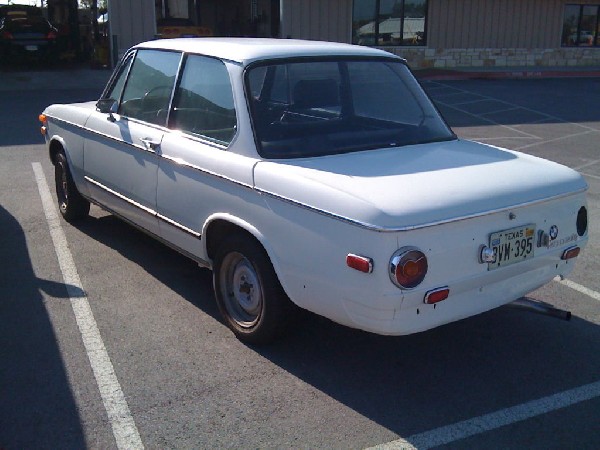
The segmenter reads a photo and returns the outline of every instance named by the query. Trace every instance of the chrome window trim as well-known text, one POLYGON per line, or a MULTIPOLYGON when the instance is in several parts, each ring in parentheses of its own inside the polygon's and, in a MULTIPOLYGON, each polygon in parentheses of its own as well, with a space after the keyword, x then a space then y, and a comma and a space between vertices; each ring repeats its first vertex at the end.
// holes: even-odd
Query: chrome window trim
POLYGON ((172 134, 178 134, 185 138, 195 141, 214 148, 219 150, 226 151, 228 150, 229 144, 226 145, 221 142, 223 141, 213 140, 205 136, 199 134, 195 134, 184 130, 174 128, 172 129, 168 129, 167 131, 172 134))
POLYGON ((176 72, 175 77, 174 83, 172 87, 167 110, 167 115, 165 119, 165 127, 168 128, 171 119, 171 115, 173 108, 173 102, 183 74, 183 69, 187 60, 187 56, 185 52, 181 52, 178 67, 176 72))
MULTIPOLYGON (((114 86, 114 84, 119 74, 119 71, 121 67, 130 55, 133 55, 130 57, 135 58, 138 49, 132 49, 124 54, 122 58, 119 61, 112 73, 104 89, 101 94, 100 98, 107 98, 108 93, 114 86)), ((123 87, 123 91, 121 92, 120 97, 121 97, 128 80, 131 67, 130 65, 125 76, 125 82, 123 87)), ((119 105, 120 105, 121 98, 116 99, 119 105)))

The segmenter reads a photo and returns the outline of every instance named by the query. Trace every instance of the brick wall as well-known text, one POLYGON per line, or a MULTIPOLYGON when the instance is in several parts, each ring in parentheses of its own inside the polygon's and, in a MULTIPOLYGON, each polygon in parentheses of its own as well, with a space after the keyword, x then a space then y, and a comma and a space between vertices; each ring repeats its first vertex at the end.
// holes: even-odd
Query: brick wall
POLYGON ((510 48, 498 49, 485 48, 463 49, 444 49, 399 47, 393 48, 383 48, 383 49, 405 58, 413 69, 438 68, 454 68, 467 67, 471 68, 482 67, 573 67, 600 66, 600 48, 585 48, 581 47, 575 48, 541 49, 510 48))

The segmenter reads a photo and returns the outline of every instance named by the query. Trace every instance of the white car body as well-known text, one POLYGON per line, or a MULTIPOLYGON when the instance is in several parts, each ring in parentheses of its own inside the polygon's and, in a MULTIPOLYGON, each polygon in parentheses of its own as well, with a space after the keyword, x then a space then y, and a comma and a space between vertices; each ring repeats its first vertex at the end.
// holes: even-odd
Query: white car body
POLYGON ((316 57, 391 59, 396 58, 379 50, 342 44, 285 40, 206 39, 156 41, 138 45, 131 52, 150 49, 220 58, 229 76, 235 110, 234 133, 227 145, 174 129, 97 110, 96 102, 49 106, 44 112, 46 137, 52 159, 60 148, 65 152, 75 185, 82 196, 139 227, 211 269, 215 249, 211 241, 218 226, 230 230, 243 229, 264 247, 284 291, 294 304, 348 326, 382 334, 398 335, 418 332, 487 311, 520 298, 557 277, 567 277, 575 262, 564 251, 585 247, 589 235, 582 225, 587 185, 579 173, 558 164, 520 153, 454 138, 443 141, 296 158, 272 158, 260 156, 244 74, 253 64, 316 57), (482 259, 482 248, 491 247, 491 234, 530 225, 534 256, 498 269, 482 259), (390 259, 399 248, 416 248, 426 255, 428 267, 424 280, 414 288, 400 288, 390 280, 390 259), (366 271, 355 270, 347 265, 347 255, 357 255, 372 265, 366 271), (428 292, 447 288, 447 298, 430 305, 424 301, 428 292))

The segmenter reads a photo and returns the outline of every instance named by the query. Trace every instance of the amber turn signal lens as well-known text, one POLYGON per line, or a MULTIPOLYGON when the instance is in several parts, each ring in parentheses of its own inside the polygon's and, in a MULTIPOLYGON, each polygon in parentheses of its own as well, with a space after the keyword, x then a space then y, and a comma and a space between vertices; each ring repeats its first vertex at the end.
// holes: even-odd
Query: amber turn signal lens
POLYGON ((411 289, 419 285, 424 279, 428 269, 428 263, 425 254, 416 248, 402 248, 394 253, 390 261, 390 278, 395 285, 401 288, 411 289))
POLYGON ((45 125, 47 122, 47 118, 45 114, 40 114, 38 117, 39 121, 43 123, 45 125))

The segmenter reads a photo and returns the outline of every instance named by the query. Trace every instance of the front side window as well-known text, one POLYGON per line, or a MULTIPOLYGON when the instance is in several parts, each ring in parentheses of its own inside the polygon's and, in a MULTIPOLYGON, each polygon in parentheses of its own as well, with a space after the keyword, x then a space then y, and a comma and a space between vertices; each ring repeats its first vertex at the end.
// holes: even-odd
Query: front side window
POLYGON ((581 47, 600 46, 600 5, 567 4, 564 9, 562 37, 561 42, 563 46, 572 47, 576 46, 581 47))
POLYGON ((405 64, 399 60, 387 59, 376 59, 295 61, 254 66, 247 73, 246 86, 255 134, 261 156, 268 158, 294 158, 326 155, 382 148, 396 147, 451 139, 455 138, 405 64))
POLYGON ((222 61, 212 58, 196 55, 191 55, 186 58, 181 80, 177 88, 173 106, 172 116, 170 120, 169 127, 227 144, 232 140, 236 130, 236 116, 232 91, 229 75, 226 67, 222 61))
POLYGON ((181 57, 181 53, 155 50, 138 50, 127 80, 119 109, 119 114, 162 126, 166 126, 167 115, 176 75, 181 57))
POLYGON ((353 0, 353 43, 362 45, 375 46, 422 46, 426 44, 427 0, 353 0))
POLYGON ((104 98, 110 98, 117 101, 120 101, 123 89, 131 64, 133 60, 133 53, 130 53, 120 66, 112 85, 104 96, 104 98))

